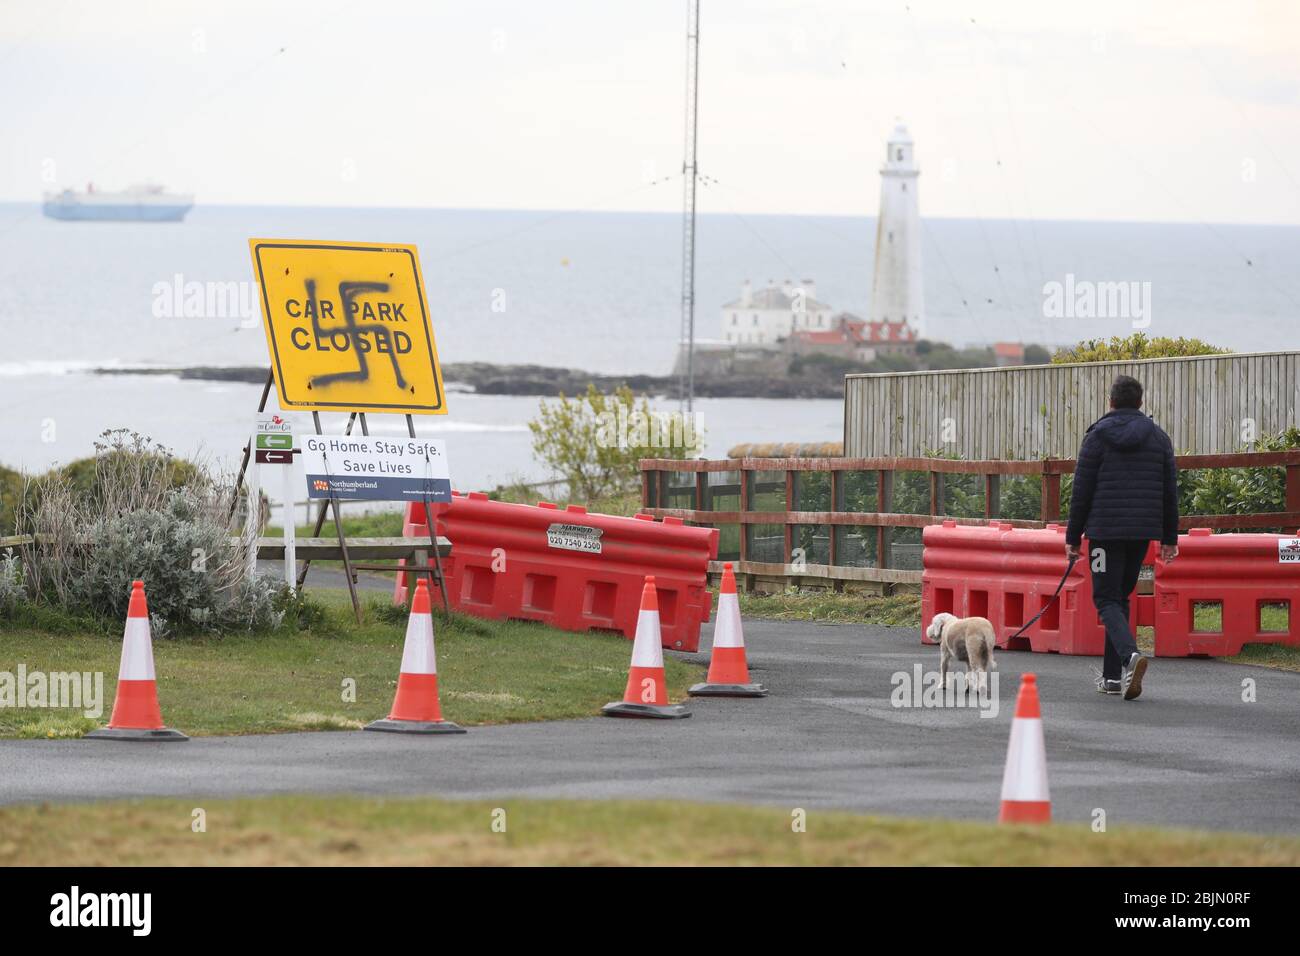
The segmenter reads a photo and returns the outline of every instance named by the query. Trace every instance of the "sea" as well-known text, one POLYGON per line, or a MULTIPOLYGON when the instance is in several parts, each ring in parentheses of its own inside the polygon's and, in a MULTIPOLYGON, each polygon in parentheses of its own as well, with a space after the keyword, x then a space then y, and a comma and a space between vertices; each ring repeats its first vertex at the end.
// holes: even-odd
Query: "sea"
MULTIPOLYGON (((681 323, 682 217, 659 213, 205 206, 200 203, 181 224, 59 222, 43 218, 37 204, 0 204, 0 464, 36 472, 92 453, 96 436, 110 428, 130 428, 174 450, 227 470, 239 460, 261 386, 153 376, 95 374, 96 369, 266 365, 267 355, 250 265, 249 237, 411 243, 418 246, 441 361, 531 363, 609 373, 670 373, 681 323), (195 315, 177 307, 178 290, 195 281, 224 291, 195 315)), ((1195 336, 1238 351, 1296 348, 1300 303, 1300 226, 924 219, 922 249, 926 337, 961 345, 1010 340, 1051 345, 1142 330, 1150 335, 1195 336), (1133 314, 1099 315, 1051 304, 1050 289, 1133 282, 1133 314)), ((696 334, 701 340, 720 337, 722 306, 738 297, 741 284, 815 280, 817 299, 862 316, 869 315, 875 221, 869 217, 703 214, 697 222, 696 334)), ((465 490, 553 478, 533 456, 527 422, 537 414, 539 398, 452 392, 447 415, 417 417, 419 435, 445 438, 455 486, 465 490)), ((838 440, 844 427, 840 401, 743 399, 699 399, 694 406, 710 458, 741 442, 838 440)), ((401 417, 370 415, 371 433, 406 434, 401 417)), ((341 431, 344 416, 326 415, 326 431, 341 431)), ((655 408, 676 411, 675 396, 660 396, 655 408)))

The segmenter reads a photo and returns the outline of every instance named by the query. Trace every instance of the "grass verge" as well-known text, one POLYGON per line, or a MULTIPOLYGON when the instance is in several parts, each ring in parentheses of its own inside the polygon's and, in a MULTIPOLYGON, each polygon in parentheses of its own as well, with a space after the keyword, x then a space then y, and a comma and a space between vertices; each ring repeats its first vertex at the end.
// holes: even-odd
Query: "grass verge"
MULTIPOLYGON (((293 730, 354 728, 387 714, 393 699, 405 634, 405 612, 377 601, 370 604, 365 625, 355 626, 345 592, 314 592, 313 597, 325 597, 326 611, 305 631, 154 640, 159 700, 167 724, 191 735, 260 733, 293 730), (355 681, 355 703, 344 700, 345 681, 355 681)), ((620 635, 569 633, 533 623, 483 620, 456 614, 448 626, 434 613, 441 702, 445 718, 468 725, 594 716, 605 702, 622 698, 632 644, 620 635)), ((0 735, 26 737, 76 737, 108 721, 114 695, 121 637, 26 628, 8 631, 0 644, 0 671, 16 672, 19 663, 33 671, 104 672, 103 714, 98 720, 85 718, 80 710, 0 708, 0 735)), ((667 657, 665 661, 669 693, 677 700, 704 671, 700 667, 667 657)))
POLYGON ((316 797, 282 796, 239 800, 160 800, 0 808, 0 864, 7 865, 768 865, 1255 865, 1292 866, 1300 864, 1300 838, 1117 827, 1099 835, 1086 826, 1007 827, 986 823, 871 817, 813 810, 807 814, 806 833, 793 833, 791 811, 777 808, 673 802, 520 800, 473 802, 420 798, 316 797), (191 831, 195 807, 205 810, 206 833, 191 831), (506 833, 493 832, 494 810, 505 810, 506 833))
POLYGON ((1260 666, 1289 671, 1300 671, 1300 648, 1275 644, 1249 644, 1244 646, 1241 652, 1236 656, 1219 658, 1225 662, 1260 666))
MULTIPOLYGON (((349 537, 401 537, 403 533, 404 516, 402 511, 391 510, 362 514, 344 515, 342 524, 345 535, 349 537)), ((296 534, 300 537, 311 537, 315 531, 314 523, 296 524, 296 534)), ((319 534, 332 538, 336 533, 332 516, 328 515, 319 534)), ((266 528, 265 533, 267 537, 284 537, 284 528, 272 525, 266 528)))
POLYGON ((854 623, 887 626, 920 626, 920 594, 904 593, 887 596, 813 589, 799 590, 794 588, 774 594, 743 593, 739 595, 742 615, 774 619, 834 623, 854 623))

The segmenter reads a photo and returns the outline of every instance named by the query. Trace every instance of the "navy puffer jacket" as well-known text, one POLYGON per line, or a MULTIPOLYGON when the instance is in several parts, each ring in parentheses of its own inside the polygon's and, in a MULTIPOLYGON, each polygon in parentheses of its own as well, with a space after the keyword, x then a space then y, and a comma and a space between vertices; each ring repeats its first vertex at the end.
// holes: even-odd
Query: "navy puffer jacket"
POLYGON ((1157 540, 1165 544, 1176 544, 1178 523, 1177 475, 1172 444, 1167 434, 1138 408, 1114 409, 1092 425, 1085 434, 1077 459, 1066 537, 1067 543, 1078 545, 1084 532, 1092 540, 1157 540))

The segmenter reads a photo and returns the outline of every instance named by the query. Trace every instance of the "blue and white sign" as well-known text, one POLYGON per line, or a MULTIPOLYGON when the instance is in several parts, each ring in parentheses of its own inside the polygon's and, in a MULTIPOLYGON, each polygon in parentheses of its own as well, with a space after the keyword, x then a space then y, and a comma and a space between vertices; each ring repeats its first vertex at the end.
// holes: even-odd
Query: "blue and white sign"
POLYGON ((303 435, 301 443, 309 497, 316 499, 449 502, 451 498, 449 467, 443 440, 303 435))

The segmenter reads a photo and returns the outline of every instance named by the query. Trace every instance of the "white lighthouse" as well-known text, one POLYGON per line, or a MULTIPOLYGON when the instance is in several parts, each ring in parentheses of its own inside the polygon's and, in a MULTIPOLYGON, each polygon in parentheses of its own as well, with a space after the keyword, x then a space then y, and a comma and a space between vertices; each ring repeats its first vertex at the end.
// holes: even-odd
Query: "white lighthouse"
POLYGON ((888 141, 886 162, 881 168, 881 196, 876 241, 871 316, 875 322, 906 322, 918 337, 924 334, 924 310, 921 273, 920 228, 917 186, 919 171, 915 161, 914 143, 905 126, 899 122, 888 141))

